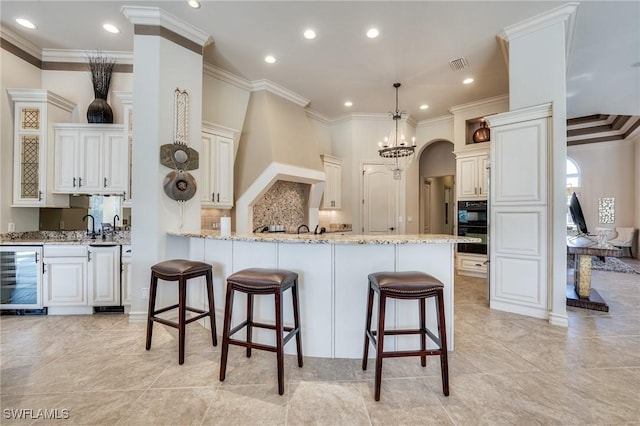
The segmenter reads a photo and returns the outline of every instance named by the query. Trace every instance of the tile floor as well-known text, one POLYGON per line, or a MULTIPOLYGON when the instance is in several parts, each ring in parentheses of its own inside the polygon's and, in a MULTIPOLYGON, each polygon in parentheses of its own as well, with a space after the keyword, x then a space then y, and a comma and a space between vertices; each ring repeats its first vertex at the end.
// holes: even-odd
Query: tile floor
POLYGON ((570 328, 551 327, 546 321, 490 310, 486 306, 485 281, 456 276, 456 349, 450 355, 451 395, 443 397, 437 356, 429 358, 427 368, 420 367, 418 358, 385 359, 381 402, 373 400, 373 365, 363 373, 359 360, 306 358, 304 367, 299 369, 291 356, 285 364, 287 385, 284 396, 277 395, 274 354, 255 351, 251 359, 244 358, 242 348, 232 347, 226 382, 218 382, 220 349, 211 347, 206 330, 193 324, 188 330, 186 363, 178 366, 175 330, 156 324, 152 351, 144 350, 144 324, 129 324, 125 315, 106 315, 63 317, 1 317, 0 353, 1 424, 49 423, 38 419, 46 413, 68 418, 56 421, 63 424, 174 425, 276 425, 321 424, 325 425, 420 424, 475 425, 490 424, 550 424, 565 425, 640 424, 640 275, 594 271, 593 283, 610 306, 610 313, 568 308, 570 328), (10 419, 14 409, 32 409, 28 420, 10 419))

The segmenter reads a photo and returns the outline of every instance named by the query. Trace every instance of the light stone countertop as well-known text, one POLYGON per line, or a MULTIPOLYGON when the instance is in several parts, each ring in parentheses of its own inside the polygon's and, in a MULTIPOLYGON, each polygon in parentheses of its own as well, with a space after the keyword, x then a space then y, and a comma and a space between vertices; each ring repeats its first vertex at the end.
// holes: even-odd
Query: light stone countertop
POLYGON ((386 235, 361 235, 337 232, 319 235, 309 234, 264 233, 246 234, 237 234, 233 233, 229 236, 221 236, 219 231, 210 231, 204 230, 199 232, 179 231, 168 231, 169 235, 194 238, 203 238, 221 240, 255 242, 319 244, 437 244, 460 243, 477 243, 482 241, 478 238, 453 236, 455 235, 435 234, 386 235))
POLYGON ((52 244, 75 245, 109 246, 116 245, 126 245, 130 244, 130 231, 121 231, 113 237, 103 240, 99 234, 94 241, 83 231, 30 231, 28 232, 19 232, 0 234, 0 245, 35 245, 52 244))

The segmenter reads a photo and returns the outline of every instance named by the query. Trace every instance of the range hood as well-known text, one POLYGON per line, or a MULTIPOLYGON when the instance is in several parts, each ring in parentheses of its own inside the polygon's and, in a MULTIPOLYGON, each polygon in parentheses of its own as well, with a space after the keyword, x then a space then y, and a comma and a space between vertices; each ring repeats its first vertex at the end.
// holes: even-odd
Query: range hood
POLYGON ((324 189, 325 175, 316 138, 312 131, 310 119, 306 114, 304 108, 267 90, 252 92, 249 102, 235 163, 235 191, 238 196, 236 203, 236 233, 249 233, 253 230, 252 205, 276 182, 280 180, 310 184, 309 198, 307 202, 309 226, 315 226, 318 222, 318 211, 322 194, 324 189))

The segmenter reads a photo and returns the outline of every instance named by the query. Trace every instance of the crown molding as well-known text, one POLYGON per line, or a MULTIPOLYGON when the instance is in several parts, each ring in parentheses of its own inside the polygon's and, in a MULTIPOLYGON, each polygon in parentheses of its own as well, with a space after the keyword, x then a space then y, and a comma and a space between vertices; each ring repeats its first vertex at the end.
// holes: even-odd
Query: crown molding
POLYGON ((296 104, 302 107, 306 107, 310 102, 309 100, 299 95, 294 92, 279 85, 269 80, 265 79, 251 81, 251 92, 265 90, 269 92, 279 96, 296 104))
POLYGON ((460 105, 450 107, 449 112, 453 114, 458 113, 465 110, 482 107, 486 107, 492 105, 503 102, 509 102, 509 94, 504 95, 500 95, 460 105))
POLYGON ((25 39, 18 34, 11 30, 5 26, 0 26, 0 37, 25 52, 37 59, 41 61, 43 60, 42 55, 42 51, 39 47, 25 39))
POLYGON ((214 65, 204 63, 203 70, 204 74, 249 92, 252 86, 250 81, 243 78, 221 68, 214 65))
MULTIPOLYGON (((42 49, 42 58, 43 62, 75 63, 87 63, 87 57, 97 53, 96 51, 90 50, 78 50, 56 49, 42 49)), ((118 64, 133 64, 133 52, 111 51, 99 51, 98 53, 110 58, 115 59, 118 64)))
POLYGON ((58 107, 66 111, 71 112, 75 109, 76 105, 75 103, 46 89, 23 89, 25 88, 13 89, 6 89, 10 97, 13 102, 46 102, 58 107))
POLYGON ((571 2, 506 27, 500 32, 496 36, 501 48, 506 64, 509 65, 509 41, 527 35, 558 23, 565 23, 565 57, 568 61, 569 54, 571 49, 574 32, 576 15, 579 4, 578 2, 571 2))
POLYGON ((184 21, 166 12, 159 8, 153 7, 123 6, 121 11, 129 21, 136 25, 140 25, 157 26, 165 28, 203 47, 213 41, 212 37, 203 31, 184 21))
POLYGON ((454 117, 453 115, 445 115, 443 116, 442 116, 430 119, 423 120, 418 122, 416 128, 428 127, 429 126, 441 124, 450 122, 453 123, 454 117))
POLYGON ((552 117, 553 108, 552 103, 546 103, 542 104, 520 109, 496 114, 485 117, 487 124, 491 127, 511 124, 517 122, 522 122, 535 119, 552 117))
POLYGON ((331 120, 327 118, 327 117, 316 111, 311 109, 305 109, 305 112, 308 117, 323 124, 329 125, 331 124, 331 120))

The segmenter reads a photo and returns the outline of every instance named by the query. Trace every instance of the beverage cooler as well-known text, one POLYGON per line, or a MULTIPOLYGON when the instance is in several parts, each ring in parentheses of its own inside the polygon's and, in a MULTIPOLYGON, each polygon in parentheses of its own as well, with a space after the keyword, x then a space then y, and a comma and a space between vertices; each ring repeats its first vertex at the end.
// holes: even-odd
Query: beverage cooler
POLYGON ((42 309, 42 290, 41 286, 42 268, 42 246, 0 246, 0 310, 27 310, 42 309))

